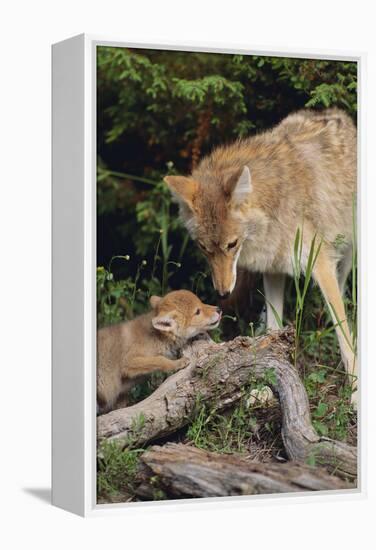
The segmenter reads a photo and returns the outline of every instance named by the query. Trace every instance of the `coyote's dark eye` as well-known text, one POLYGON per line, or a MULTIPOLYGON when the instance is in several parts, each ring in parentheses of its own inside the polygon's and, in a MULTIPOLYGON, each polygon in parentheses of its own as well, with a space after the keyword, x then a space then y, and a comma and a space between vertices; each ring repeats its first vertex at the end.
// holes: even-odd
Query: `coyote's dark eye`
POLYGON ((237 245, 238 239, 235 240, 227 245, 227 249, 229 250, 233 248, 237 245))
POLYGON ((202 311, 198 308, 195 313, 195 315, 199 315, 201 312, 202 311))
POLYGON ((200 248, 204 251, 206 251, 206 249, 202 242, 198 241, 198 244, 200 248))

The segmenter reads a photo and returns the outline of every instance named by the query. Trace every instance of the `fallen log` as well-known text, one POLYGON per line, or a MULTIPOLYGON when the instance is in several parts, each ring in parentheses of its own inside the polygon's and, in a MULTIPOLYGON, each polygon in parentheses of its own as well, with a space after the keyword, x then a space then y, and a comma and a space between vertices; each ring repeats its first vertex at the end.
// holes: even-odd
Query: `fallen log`
POLYGON ((116 441, 123 447, 139 447, 159 438, 172 434, 189 423, 195 413, 198 399, 219 410, 223 410, 240 399, 245 386, 256 379, 263 381, 267 373, 274 373, 269 385, 280 401, 282 421, 282 437, 287 455, 293 461, 308 461, 312 464, 319 464, 347 479, 355 479, 357 472, 357 455, 356 448, 318 435, 312 426, 307 394, 297 371, 290 361, 295 336, 290 328, 255 338, 239 337, 229 342, 218 344, 212 342, 200 341, 194 343, 183 352, 190 361, 189 366, 171 376, 149 397, 133 406, 116 410, 97 418, 97 434, 99 442, 104 439, 116 441))
POLYGON ((219 497, 224 496, 263 494, 349 489, 352 485, 334 476, 330 475, 322 468, 295 462, 280 463, 264 463, 252 462, 236 455, 228 455, 209 452, 187 445, 169 443, 163 446, 153 446, 141 456, 141 467, 136 478, 139 484, 136 493, 139 498, 146 500, 152 500, 161 495, 167 498, 219 497))

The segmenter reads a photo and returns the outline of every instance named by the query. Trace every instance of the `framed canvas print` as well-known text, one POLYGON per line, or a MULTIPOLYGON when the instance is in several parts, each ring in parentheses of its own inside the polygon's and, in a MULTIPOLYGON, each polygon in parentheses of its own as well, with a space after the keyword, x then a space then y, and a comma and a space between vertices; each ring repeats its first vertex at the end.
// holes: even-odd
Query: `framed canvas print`
POLYGON ((364 108, 362 100, 364 55, 349 53, 274 51, 206 45, 162 45, 130 44, 81 35, 53 45, 53 145, 53 503, 81 515, 105 513, 116 507, 138 507, 147 502, 189 506, 231 499, 254 505, 261 498, 337 498, 361 493, 364 486, 361 445, 364 369, 362 334, 364 279, 360 261, 362 257, 364 108))

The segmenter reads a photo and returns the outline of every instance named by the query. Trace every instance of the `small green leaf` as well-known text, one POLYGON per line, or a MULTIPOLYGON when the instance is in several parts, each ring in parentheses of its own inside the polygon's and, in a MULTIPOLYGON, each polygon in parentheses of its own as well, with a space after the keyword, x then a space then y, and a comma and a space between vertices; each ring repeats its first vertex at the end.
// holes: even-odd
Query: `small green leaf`
POLYGON ((326 425, 319 421, 315 420, 314 419, 313 424, 314 426, 319 435, 326 436, 328 435, 328 429, 326 425))
POLYGON ((328 410, 328 406, 326 403, 322 402, 320 402, 317 407, 314 413, 314 416, 318 418, 321 418, 325 416, 328 410))

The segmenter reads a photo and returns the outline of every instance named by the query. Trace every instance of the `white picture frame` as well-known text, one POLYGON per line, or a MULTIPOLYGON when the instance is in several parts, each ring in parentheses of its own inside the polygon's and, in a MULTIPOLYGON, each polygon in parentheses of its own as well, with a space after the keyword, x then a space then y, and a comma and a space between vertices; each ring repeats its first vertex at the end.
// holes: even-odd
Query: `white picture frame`
POLYGON ((219 44, 131 44, 124 41, 83 34, 52 45, 52 195, 53 235, 52 270, 53 276, 52 293, 53 297, 52 330, 52 501, 54 505, 83 516, 91 516, 121 510, 139 509, 145 506, 215 506, 219 500, 242 506, 266 504, 270 498, 275 502, 320 499, 359 498, 365 494, 366 486, 364 413, 365 409, 366 366, 362 360, 365 348, 365 333, 363 329, 366 316, 366 280, 364 267, 366 182, 365 177, 365 103, 364 99, 366 58, 365 53, 292 50, 275 51, 248 46, 242 48, 219 44), (214 499, 199 499, 153 503, 96 504, 96 285, 95 281, 96 245, 96 48, 101 45, 123 47, 226 53, 236 53, 356 61, 358 65, 358 190, 359 310, 359 362, 361 366, 360 385, 358 457, 358 488, 329 494, 323 492, 294 495, 263 495, 214 499))

